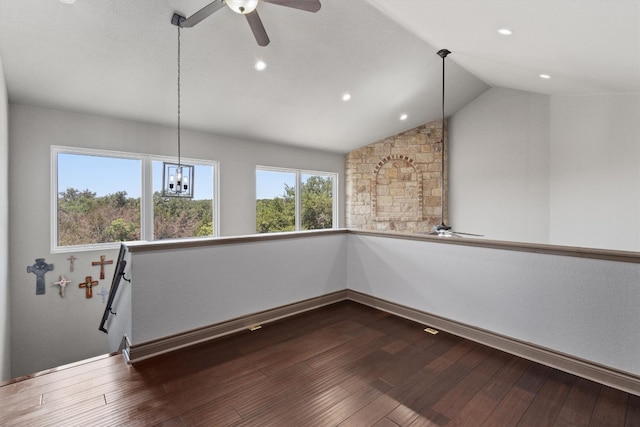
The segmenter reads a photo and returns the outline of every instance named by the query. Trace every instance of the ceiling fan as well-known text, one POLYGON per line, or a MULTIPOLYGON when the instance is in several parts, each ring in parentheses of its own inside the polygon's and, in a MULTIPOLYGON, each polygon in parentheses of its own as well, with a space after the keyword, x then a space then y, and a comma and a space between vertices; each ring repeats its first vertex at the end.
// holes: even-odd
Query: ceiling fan
POLYGON ((210 3, 189 17, 185 17, 175 13, 172 18, 171 23, 182 28, 187 28, 192 27, 219 10, 226 4, 232 11, 245 16, 250 27, 259 46, 267 46, 270 41, 268 36, 257 11, 257 7, 260 1, 273 4, 310 12, 317 12, 321 7, 320 0, 215 0, 210 3))
POLYGON ((478 234, 458 232, 459 231, 453 231, 451 226, 446 225, 444 221, 444 175, 445 165, 444 134, 445 115, 444 111, 445 89, 445 59, 451 52, 446 49, 441 49, 436 53, 443 59, 442 66, 442 119, 441 123, 442 127, 441 138, 442 148, 441 181, 441 223, 434 226, 432 231, 425 234, 434 235, 445 237, 461 237, 464 235, 468 236, 483 237, 482 235, 478 234))

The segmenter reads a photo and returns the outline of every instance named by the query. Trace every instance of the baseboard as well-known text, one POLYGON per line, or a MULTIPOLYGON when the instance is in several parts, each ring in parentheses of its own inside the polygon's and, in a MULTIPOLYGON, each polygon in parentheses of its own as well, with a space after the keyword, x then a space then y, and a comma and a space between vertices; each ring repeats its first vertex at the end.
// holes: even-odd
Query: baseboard
POLYGON ((119 348, 119 350, 123 355, 127 363, 131 363, 130 353, 131 343, 128 336, 125 334, 122 339, 119 348))
POLYGON ((336 292, 256 313, 170 336, 139 344, 128 344, 123 350, 130 363, 135 363, 165 353, 225 336, 234 333, 248 329, 256 325, 262 325, 291 316, 318 308, 347 299, 347 290, 342 290, 336 292))
POLYGON ((618 370, 546 348, 464 324, 381 299, 352 290, 347 290, 347 298, 352 301, 360 303, 450 333, 509 353, 539 363, 636 395, 640 395, 640 376, 618 370))
POLYGON ((86 364, 101 360, 110 357, 114 356, 118 354, 117 352, 113 353, 109 353, 96 356, 85 359, 67 364, 25 375, 8 379, 9 380, 0 381, 0 387, 3 387, 12 384, 32 379, 46 375, 77 367, 86 364))

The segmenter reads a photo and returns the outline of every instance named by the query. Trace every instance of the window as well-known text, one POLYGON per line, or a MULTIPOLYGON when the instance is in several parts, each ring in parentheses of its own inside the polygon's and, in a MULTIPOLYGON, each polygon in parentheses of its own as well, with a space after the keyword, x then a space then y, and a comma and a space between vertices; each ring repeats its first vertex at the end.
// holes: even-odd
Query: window
POLYGON ((305 230, 333 228, 334 220, 334 180, 334 176, 322 175, 301 174, 301 212, 300 229, 305 230))
POLYGON ((332 228, 337 224, 336 194, 337 182, 337 174, 329 173, 260 167, 256 168, 256 232, 261 233, 308 230, 332 228))
POLYGON ((52 252, 60 252, 110 246, 117 246, 117 242, 207 236, 215 236, 215 206, 216 162, 185 159, 185 163, 194 164, 196 181, 194 199, 161 198, 163 158, 147 155, 62 147, 52 147, 52 212, 52 252))
POLYGON ((86 154, 59 152, 57 156, 57 213, 57 224, 56 247, 74 246, 137 240, 141 240, 141 180, 142 162, 138 159, 122 157, 108 157, 86 154))

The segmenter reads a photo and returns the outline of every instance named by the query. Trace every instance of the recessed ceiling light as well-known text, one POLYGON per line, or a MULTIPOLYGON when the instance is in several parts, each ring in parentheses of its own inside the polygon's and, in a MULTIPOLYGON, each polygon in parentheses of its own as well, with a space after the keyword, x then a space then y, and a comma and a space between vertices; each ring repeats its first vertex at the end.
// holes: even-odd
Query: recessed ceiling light
POLYGON ((507 28, 500 28, 502 29, 498 29, 497 32, 502 35, 507 36, 513 35, 513 31, 507 28))
POLYGON ((552 77, 548 74, 539 74, 539 77, 543 79, 549 79, 552 77))
POLYGON ((255 63, 254 67, 256 70, 261 71, 266 69, 267 65, 263 60, 259 60, 255 63))
POLYGON ((76 1, 74 0, 60 0, 61 3, 68 4, 72 4, 76 1))
POLYGON ((404 113, 400 115, 400 119, 401 121, 405 121, 408 117, 408 115, 404 113))
POLYGON ((344 93, 342 97, 342 100, 345 101, 345 102, 350 100, 351 98, 351 94, 347 92, 348 93, 344 93))

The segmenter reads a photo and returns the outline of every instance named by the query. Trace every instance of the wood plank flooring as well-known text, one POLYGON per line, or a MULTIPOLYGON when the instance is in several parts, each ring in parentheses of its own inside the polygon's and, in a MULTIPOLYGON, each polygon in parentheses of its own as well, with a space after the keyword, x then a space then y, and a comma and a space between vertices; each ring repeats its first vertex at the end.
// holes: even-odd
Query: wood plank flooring
POLYGON ((0 386, 0 425, 39 426, 310 426, 609 426, 640 427, 640 398, 443 332, 433 335, 423 332, 424 326, 353 302, 342 302, 267 325, 254 332, 248 331, 128 366, 121 356, 108 357, 0 386))

